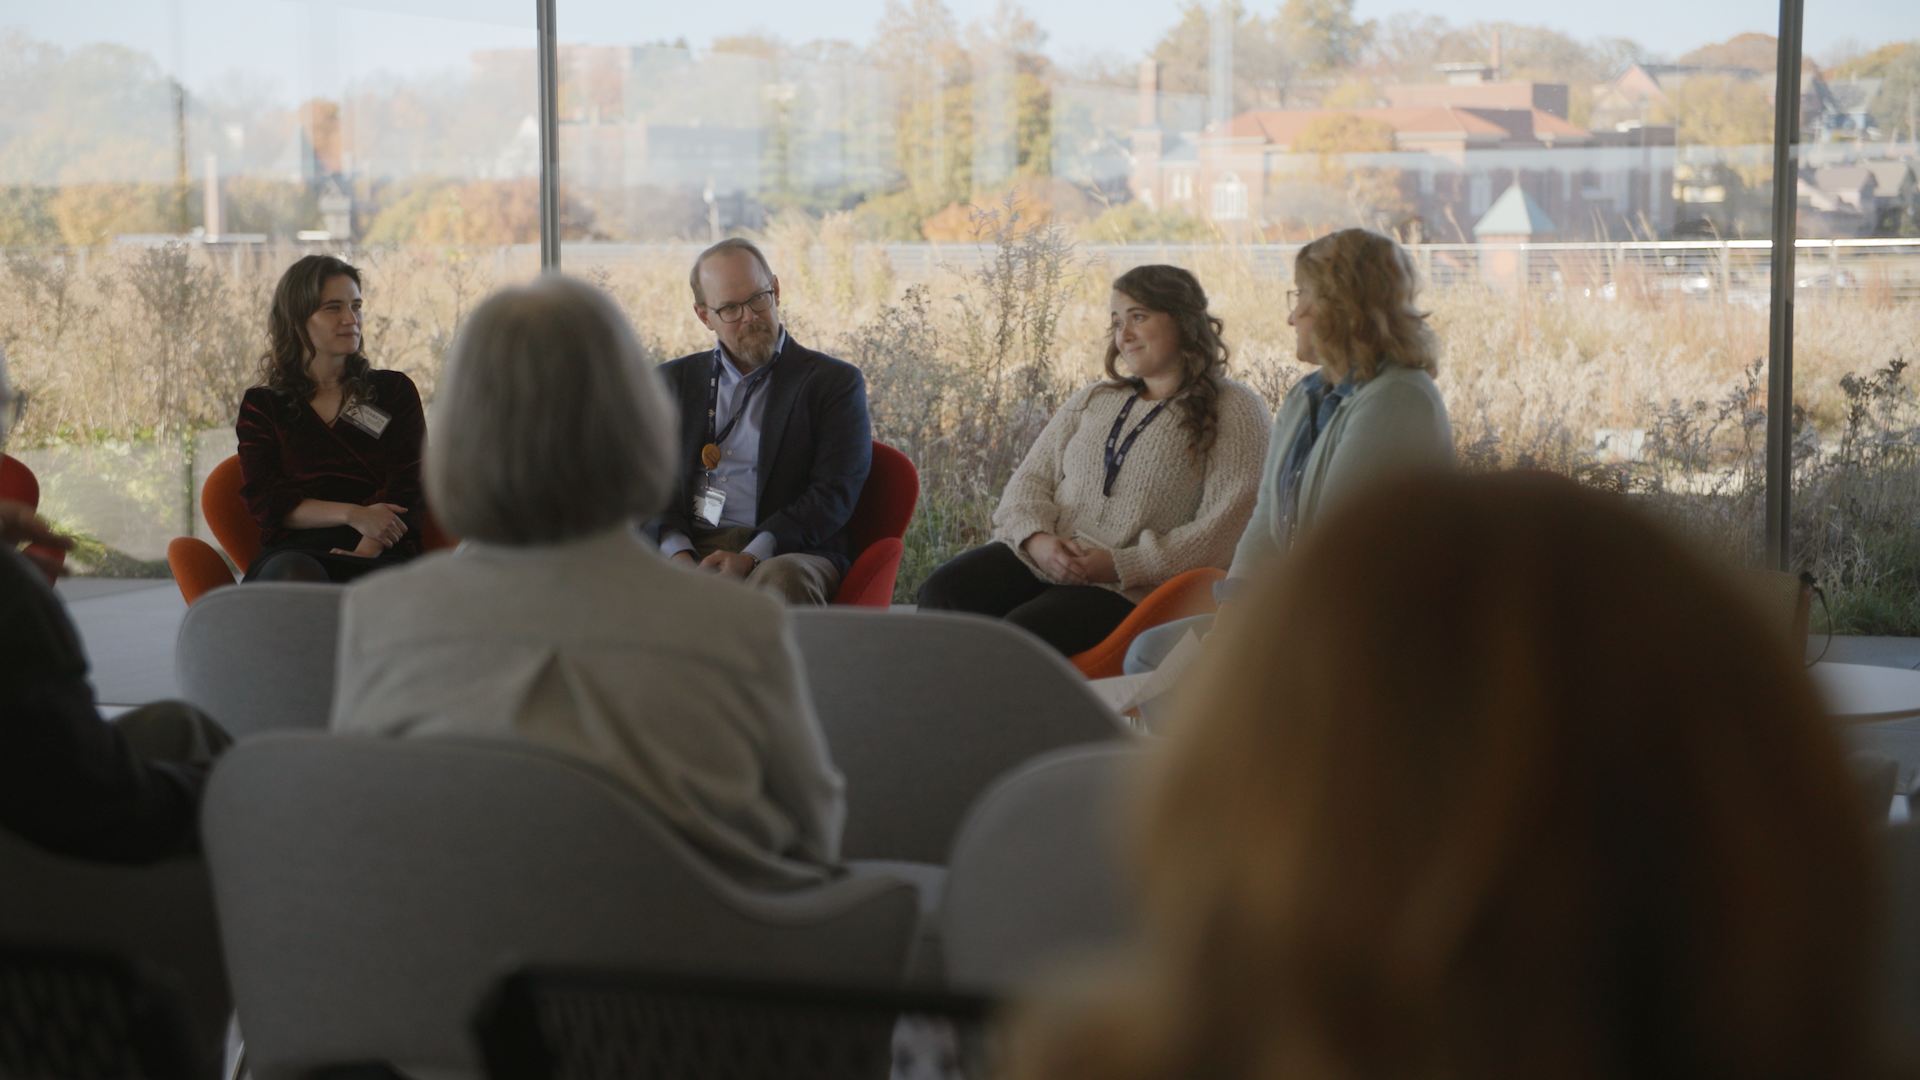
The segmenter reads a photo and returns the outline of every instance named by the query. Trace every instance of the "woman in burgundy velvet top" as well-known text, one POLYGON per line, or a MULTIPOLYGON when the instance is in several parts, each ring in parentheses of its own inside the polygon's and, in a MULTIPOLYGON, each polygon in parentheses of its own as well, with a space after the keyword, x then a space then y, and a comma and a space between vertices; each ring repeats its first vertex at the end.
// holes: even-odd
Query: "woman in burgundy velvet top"
POLYGON ((262 385, 246 392, 236 424, 243 481, 241 494, 262 532, 262 549, 244 580, 346 581, 421 553, 417 523, 423 504, 420 473, 425 416, 417 390, 406 374, 373 369, 362 352, 360 275, 354 267, 333 256, 313 255, 298 260, 280 279, 269 318, 270 351, 262 358, 262 385))

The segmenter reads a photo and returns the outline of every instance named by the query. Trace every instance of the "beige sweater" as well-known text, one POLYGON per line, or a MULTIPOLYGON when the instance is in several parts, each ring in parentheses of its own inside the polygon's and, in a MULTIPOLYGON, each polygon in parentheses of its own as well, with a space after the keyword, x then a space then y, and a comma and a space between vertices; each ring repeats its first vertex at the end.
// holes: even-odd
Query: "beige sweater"
MULTIPOLYGON (((1113 422, 1134 390, 1103 381, 1079 391, 1054 415, 1009 482, 994 516, 994 539, 1013 548, 1038 577, 1053 582, 1019 546, 1034 533, 1046 532, 1112 549, 1119 582, 1107 585, 1137 602, 1162 583, 1185 571, 1208 566, 1226 568, 1253 509, 1268 437, 1268 413, 1256 393, 1238 382, 1221 380, 1215 443, 1204 457, 1191 453, 1178 408, 1171 405, 1142 433, 1127 456, 1110 497, 1103 496, 1105 444, 1113 422)), ((1121 440, 1150 412, 1151 403, 1139 402, 1128 417, 1121 440)))

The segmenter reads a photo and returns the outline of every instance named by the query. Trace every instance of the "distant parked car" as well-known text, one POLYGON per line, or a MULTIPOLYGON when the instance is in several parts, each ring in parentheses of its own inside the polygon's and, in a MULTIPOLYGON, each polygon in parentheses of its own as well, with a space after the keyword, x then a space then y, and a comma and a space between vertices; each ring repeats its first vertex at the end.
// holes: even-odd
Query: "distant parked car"
POLYGON ((1831 285, 1840 288, 1852 288, 1859 284, 1858 278, 1844 267, 1832 272, 1824 270, 1796 280, 1796 287, 1801 288, 1825 288, 1831 285))

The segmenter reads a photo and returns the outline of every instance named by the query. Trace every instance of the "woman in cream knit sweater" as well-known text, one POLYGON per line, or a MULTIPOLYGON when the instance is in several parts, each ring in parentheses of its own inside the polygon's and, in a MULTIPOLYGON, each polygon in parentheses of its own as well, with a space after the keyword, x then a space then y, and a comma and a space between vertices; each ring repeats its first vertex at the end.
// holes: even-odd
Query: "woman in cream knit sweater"
POLYGON ((961 554, 935 571, 921 588, 918 606, 1006 617, 1070 656, 1101 642, 1154 587, 1183 572, 1204 566, 1227 567, 1252 510, 1267 442, 1267 410, 1253 390, 1220 376, 1229 354, 1197 278, 1179 267, 1153 265, 1134 268, 1115 281, 1112 294, 1112 335, 1104 363, 1109 378, 1079 391, 1054 415, 1013 476, 994 515, 994 542, 961 554))

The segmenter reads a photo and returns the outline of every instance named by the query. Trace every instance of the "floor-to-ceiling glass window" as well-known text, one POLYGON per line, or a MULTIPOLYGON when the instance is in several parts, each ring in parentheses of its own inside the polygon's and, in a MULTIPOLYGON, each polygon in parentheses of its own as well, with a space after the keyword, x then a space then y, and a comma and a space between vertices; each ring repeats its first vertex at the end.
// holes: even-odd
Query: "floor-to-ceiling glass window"
POLYGON ((1794 302, 1795 443, 1793 538, 1796 567, 1816 573, 1839 633, 1920 637, 1920 409, 1916 409, 1914 360, 1920 357, 1920 141, 1920 7, 1867 0, 1811 0, 1806 4, 1796 167, 1797 233, 1794 302))
POLYGON ((759 237, 774 258, 793 332, 868 369, 878 436, 909 449, 926 483, 898 595, 947 555, 982 539, 995 495, 1047 411, 1098 369, 1111 277, 1140 262, 1175 261, 1198 271, 1226 322, 1237 375, 1274 402, 1300 374, 1284 298, 1298 244, 1341 226, 1376 227, 1413 245, 1447 349, 1442 380, 1463 460, 1475 468, 1536 464, 1651 495, 1732 561, 1759 564, 1776 6, 1767 0, 1728 0, 1682 8, 1645 1, 1548 9, 1512 0, 1431 5, 1393 0, 1289 0, 1181 4, 1160 0, 877 0, 829 5, 638 6, 601 0, 558 0, 560 163, 565 268, 606 283, 663 359, 712 343, 693 315, 685 271, 698 248, 726 235, 759 237))
POLYGON ((0 17, 0 285, 9 297, 0 324, 13 380, 32 400, 8 448, 40 474, 43 511, 84 542, 73 563, 83 573, 162 574, 168 540, 206 527, 195 519, 198 488, 210 468, 232 453, 234 412, 264 350, 267 303, 281 269, 307 252, 335 252, 366 273, 366 350, 376 366, 406 370, 427 396, 461 317, 494 284, 538 273, 538 137, 532 6, 513 2, 223 0, 79 1, 7 7, 0 17))

